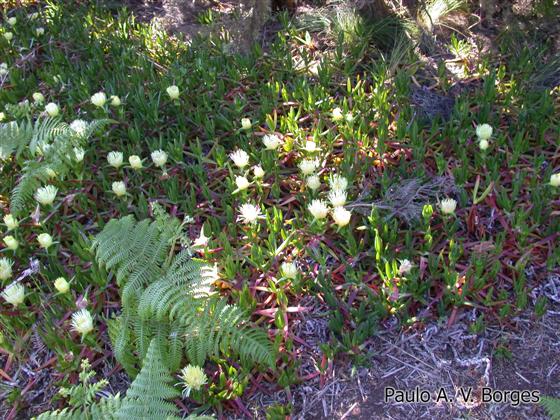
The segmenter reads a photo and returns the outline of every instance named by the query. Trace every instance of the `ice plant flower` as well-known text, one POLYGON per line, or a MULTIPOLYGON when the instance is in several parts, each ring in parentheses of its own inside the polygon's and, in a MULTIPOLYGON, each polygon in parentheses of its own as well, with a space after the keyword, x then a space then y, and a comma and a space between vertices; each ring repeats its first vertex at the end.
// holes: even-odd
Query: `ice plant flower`
POLYGON ((111 106, 117 107, 121 105, 121 101, 119 97, 115 95, 111 95, 113 96, 110 96, 111 103, 110 101, 111 106))
POLYGON ((52 245, 53 241, 53 240, 50 234, 46 233, 41 233, 43 234, 38 235, 37 240, 41 248, 47 249, 52 245))
POLYGON ((300 162, 298 166, 303 175, 308 176, 306 175, 310 175, 318 168, 319 164, 319 163, 317 159, 312 160, 310 159, 305 159, 300 162))
POLYGON ((273 134, 268 134, 264 135, 262 140, 264 145, 266 149, 271 150, 275 150, 279 147, 281 142, 279 137, 277 135, 273 134))
POLYGON ((344 177, 340 175, 336 174, 329 179, 329 183, 331 190, 339 190, 344 191, 347 189, 348 185, 348 180, 344 177))
POLYGON ((36 35, 38 36, 42 36, 45 32, 45 31, 44 27, 37 27, 35 31, 36 35))
POLYGON ((50 117, 55 117, 59 115, 59 107, 56 103, 50 102, 52 103, 48 103, 45 107, 45 110, 50 117))
POLYGON ((243 130, 247 130, 247 131, 251 129, 252 125, 251 120, 248 118, 242 118, 241 121, 241 126, 243 130))
POLYGON ((320 188, 321 184, 319 176, 315 175, 312 175, 306 178, 306 183, 307 187, 314 191, 320 188))
POLYGON ((550 185, 554 187, 556 187, 560 186, 560 173, 555 173, 557 174, 552 174, 550 178, 550 185))
POLYGON ((12 277, 12 268, 13 262, 11 259, 3 257, 4 258, 0 258, 0 280, 4 281, 12 277))
POLYGON ((17 22, 17 18, 15 17, 10 17, 7 21, 8 25, 13 27, 14 26, 15 26, 17 22))
POLYGON ((8 231, 16 229, 19 225, 19 223, 17 219, 11 214, 8 214, 3 217, 3 220, 6 226, 8 231))
POLYGON ((331 190, 328 195, 328 198, 331 203, 333 207, 339 207, 343 206, 346 202, 346 200, 347 196, 345 191, 343 190, 331 190))
POLYGON ((167 153, 162 150, 156 150, 151 153, 151 158, 153 162, 156 167, 162 167, 166 164, 168 157, 167 153))
POLYGON ((68 292, 70 287, 68 281, 63 277, 58 277, 54 282, 54 286, 57 291, 62 294, 64 294, 68 292))
POLYGON ((255 178, 260 179, 264 177, 265 173, 263 169, 260 165, 257 165, 253 167, 253 174, 255 178))
POLYGON ((13 33, 11 32, 5 32, 3 35, 5 39, 9 42, 13 39, 13 33))
POLYGON ((443 214, 452 214, 455 212, 457 205, 457 201, 451 198, 446 198, 440 202, 440 208, 443 214))
POLYGON ((484 139, 483 139, 479 141, 479 148, 484 151, 484 150, 488 149, 489 145, 489 144, 488 140, 484 139))
POLYGON ((194 366, 189 364, 181 370, 180 378, 184 387, 183 394, 186 398, 189 396, 192 390, 198 391, 203 386, 207 383, 208 379, 205 373, 202 368, 198 366, 194 366))
POLYGON ((242 176, 237 176, 235 179, 235 181, 237 188, 239 191, 247 189, 249 187, 250 183, 246 177, 242 176))
POLYGON ((180 93, 179 88, 175 85, 170 85, 166 90, 167 93, 170 98, 170 99, 175 100, 179 98, 180 93))
POLYGON ((132 155, 128 158, 131 167, 136 170, 142 169, 142 167, 143 167, 141 158, 137 155, 132 155))
POLYGON ((56 197, 58 190, 58 188, 52 185, 46 185, 48 186, 38 188, 34 195, 35 200, 42 205, 46 206, 47 205, 52 205, 56 197))
POLYGON ((295 279, 298 273, 298 270, 296 264, 292 262, 283 262, 281 265, 280 270, 283 277, 290 279, 295 279))
POLYGON ((82 309, 72 314, 72 319, 71 321, 72 329, 82 335, 82 337, 84 336, 93 330, 93 319, 91 313, 86 309, 82 309))
POLYGON ((251 224, 255 223, 261 216, 261 212, 259 207, 255 205, 248 203, 244 203, 239 209, 239 220, 246 224, 251 224))
POLYGON ((314 200, 309 204, 308 209, 312 215, 315 219, 323 219, 327 216, 328 212, 328 207, 326 203, 324 201, 316 199, 317 200, 314 200))
POLYGON ((98 107, 103 107, 107 101, 107 97, 105 93, 101 91, 92 95, 90 99, 93 105, 97 106, 98 107))
POLYGON ((333 210, 332 215, 334 222, 340 227, 346 226, 349 222, 351 217, 351 212, 347 210, 343 207, 335 207, 333 210))
POLYGON ((230 154, 230 157, 235 165, 239 168, 242 169, 249 164, 249 156, 244 150, 240 149, 238 149, 230 154))
POLYGON ((352 123, 354 121, 354 117, 352 113, 353 112, 348 112, 345 116, 345 118, 348 123, 352 123))
POLYGON ((476 135, 478 136, 479 140, 487 140, 491 137, 493 132, 493 128, 488 124, 484 123, 486 124, 477 125, 476 130, 476 135))
POLYGON ((403 275, 404 274, 408 274, 411 270, 413 266, 411 262, 407 259, 403 259, 400 263, 399 270, 399 274, 403 275))
POLYGON ((4 75, 8 74, 8 68, 7 63, 3 62, 1 63, 0 64, 0 76, 4 76, 4 75))
POLYGON ((333 109, 332 113, 332 117, 333 121, 339 121, 343 119, 344 117, 343 113, 341 109, 342 108, 336 107, 338 108, 333 109))
POLYGON ((25 290, 24 286, 18 283, 12 283, 7 286, 4 290, 1 295, 5 301, 16 307, 24 302, 25 296, 25 290))
POLYGON ((7 248, 13 251, 17 250, 19 243, 15 237, 11 235, 6 235, 3 240, 7 248))
POLYGON ((32 97, 35 103, 40 104, 44 102, 45 100, 45 98, 43 94, 39 92, 34 92, 36 93, 33 93, 32 97))
POLYGON ((82 162, 85 156, 85 151, 83 148, 79 147, 74 147, 76 148, 73 148, 74 153, 76 162, 82 162))
POLYGON ((114 166, 113 167, 118 169, 123 163, 123 154, 122 152, 112 151, 107 156, 107 160, 110 166, 114 166))
POLYGON ((124 182, 122 181, 116 181, 112 183, 112 190, 117 197, 121 197, 125 195, 126 195, 126 186, 124 182))
POLYGON ((316 151, 319 150, 316 143, 314 141, 308 140, 307 140, 304 147, 305 151, 309 152, 311 153, 316 151))
POLYGON ((86 121, 79 119, 77 119, 71 122, 69 126, 74 132, 80 136, 84 136, 86 133, 88 127, 88 123, 86 121))

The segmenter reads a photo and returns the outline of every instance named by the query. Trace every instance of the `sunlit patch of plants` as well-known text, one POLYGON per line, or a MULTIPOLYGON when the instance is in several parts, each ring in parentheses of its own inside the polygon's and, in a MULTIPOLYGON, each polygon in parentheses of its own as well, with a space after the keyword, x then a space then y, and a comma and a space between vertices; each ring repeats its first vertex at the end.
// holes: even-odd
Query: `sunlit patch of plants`
MULTIPOLYGON (((2 237, 0 256, 2 355, 11 363, 25 363, 29 341, 34 334, 56 355, 57 383, 66 408, 48 415, 133 417, 142 411, 166 417, 213 408, 246 411, 241 399, 256 381, 268 381, 284 388, 301 382, 293 318, 308 309, 299 304, 308 295, 328 306, 331 338, 320 346, 326 360, 344 354, 366 364, 364 350, 380 326, 418 327, 437 318, 453 323, 459 311, 477 309, 471 331, 482 332, 486 321, 506 319, 528 306, 528 288, 558 266, 560 163, 557 156, 559 88, 534 92, 524 82, 525 69, 518 62, 482 63, 475 76, 484 75, 482 86, 457 98, 450 120, 420 121, 409 101, 410 82, 417 65, 399 64, 397 72, 382 58, 360 73, 347 54, 348 67, 339 66, 343 51, 304 73, 291 59, 294 49, 305 62, 314 49, 312 35, 287 24, 266 54, 257 47, 249 56, 231 55, 221 39, 200 40, 190 45, 137 21, 125 10, 113 15, 93 7, 72 10, 61 4, 50 4, 43 9, 8 11, 0 30, 0 130, 2 237), (109 358, 128 374, 132 384, 122 395, 96 398, 106 381, 94 382, 90 366, 109 358)), ((6 401, 16 403, 20 397, 14 388, 6 401)), ((540 299, 535 309, 541 315, 546 302, 540 299)), ((279 405, 270 411, 283 413, 289 408, 279 405)), ((458 55, 464 45, 453 42, 458 55)))

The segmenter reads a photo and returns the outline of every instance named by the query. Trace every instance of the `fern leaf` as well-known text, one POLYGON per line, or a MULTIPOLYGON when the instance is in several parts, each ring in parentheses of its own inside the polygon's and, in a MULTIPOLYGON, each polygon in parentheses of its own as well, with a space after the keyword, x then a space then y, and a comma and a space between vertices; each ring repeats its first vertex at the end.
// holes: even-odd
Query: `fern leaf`
POLYGON ((149 420, 178 416, 179 412, 174 403, 167 401, 179 396, 180 392, 174 388, 170 384, 173 380, 169 372, 164 365, 161 354, 155 340, 152 340, 143 363, 142 369, 136 377, 128 390, 120 408, 116 413, 117 419, 131 419, 135 420, 144 419, 151 419, 149 420))
POLYGON ((548 415, 550 416, 551 420, 560 420, 560 398, 556 398, 545 396, 540 399, 541 404, 545 409, 548 415))

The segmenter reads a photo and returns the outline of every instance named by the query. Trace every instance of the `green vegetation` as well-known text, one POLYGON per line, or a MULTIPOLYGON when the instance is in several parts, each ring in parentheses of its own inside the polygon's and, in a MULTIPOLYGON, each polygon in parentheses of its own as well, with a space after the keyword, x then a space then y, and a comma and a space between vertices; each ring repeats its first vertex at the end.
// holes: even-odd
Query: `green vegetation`
MULTIPOLYGON (((64 390, 40 418, 170 418, 243 407, 240 400, 249 389, 264 380, 286 389, 305 380, 299 372, 294 318, 308 309, 304 303, 314 298, 329 315, 330 339, 320 345, 325 361, 317 360, 317 373, 323 376, 326 362, 347 354, 357 363, 365 363, 364 343, 375 335, 380 323, 392 319, 404 328, 440 319, 452 324, 458 312, 477 309, 469 329, 480 334, 487 324, 505 321, 531 306, 530 292, 559 266, 560 198, 560 75, 553 40, 540 39, 538 28, 520 41, 518 32, 503 30, 493 53, 483 55, 458 32, 449 37, 447 50, 453 57, 453 74, 442 60, 437 68, 422 64, 416 43, 447 13, 467 5, 450 1, 445 10, 434 4, 419 14, 427 29, 403 16, 377 20, 342 8, 292 20, 280 14, 281 29, 266 50, 256 45, 249 54, 234 54, 226 36, 213 35, 187 43, 149 23, 137 21, 130 10, 104 8, 91 1, 79 6, 49 1, 44 7, 30 6, 5 11, 0 37, 0 201, 3 219, 0 252, 0 355, 10 366, 25 363, 40 342, 55 356, 53 385, 64 390), (96 368, 109 365, 126 372, 131 383, 121 395, 110 396, 84 359, 96 368)), ((25 417, 41 414, 24 405, 25 395, 17 385, 0 389, 6 406, 25 417)), ((267 408, 270 419, 288 416, 292 405, 280 403, 267 408)), ((533 302, 537 317, 546 312, 546 298, 533 302)), ((203 25, 210 24, 215 17, 209 10, 198 17, 203 25)))

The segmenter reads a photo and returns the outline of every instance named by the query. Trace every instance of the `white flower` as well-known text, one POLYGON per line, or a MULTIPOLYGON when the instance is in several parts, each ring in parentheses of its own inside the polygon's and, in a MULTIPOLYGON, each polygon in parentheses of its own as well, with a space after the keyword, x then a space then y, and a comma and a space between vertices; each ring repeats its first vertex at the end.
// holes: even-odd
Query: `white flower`
POLYGON ((43 94, 39 92, 34 92, 36 93, 33 93, 32 97, 34 101, 34 102, 39 104, 44 102, 45 98, 43 94))
POLYGON ((42 205, 51 205, 54 201, 56 197, 58 190, 55 186, 51 185, 46 185, 48 186, 38 188, 34 196, 35 200, 42 205))
POLYGON ((261 213, 260 208, 255 205, 248 203, 244 203, 239 209, 239 220, 246 224, 250 224, 255 223, 257 219, 261 217, 261 213))
MULTIPOLYGON (((3 121, 5 118, 5 114, 4 112, 0 112, 0 121, 3 121)), ((0 155, 1 157, 1 152, 0 155)))
POLYGON ((121 105, 121 101, 119 97, 115 95, 112 95, 110 98, 111 102, 111 106, 117 107, 121 105))
POLYGON ((456 211, 457 204, 456 200, 455 200, 451 198, 443 199, 440 203, 440 208, 443 214, 452 214, 456 211))
POLYGON ((338 108, 333 109, 332 113, 332 117, 333 121, 339 121, 343 119, 344 117, 343 113, 341 109, 342 108, 336 107, 338 108))
POLYGON ((124 182, 122 181, 116 181, 112 183, 112 190, 115 194, 117 197, 121 197, 125 195, 126 193, 126 186, 124 182))
POLYGON ((166 164, 168 157, 167 153, 162 150, 156 150, 151 153, 151 158, 156 167, 162 167, 166 164))
POLYGON ((249 161, 249 157, 247 153, 244 151, 240 149, 238 149, 230 154, 230 158, 231 158, 235 165, 241 169, 248 165, 249 161))
POLYGON ((16 229, 19 225, 19 223, 17 219, 11 214, 8 214, 3 217, 3 220, 6 226, 8 231, 11 230, 16 229))
POLYGON ((346 200, 347 196, 345 191, 343 190, 331 190, 328 195, 328 198, 331 203, 333 207, 339 207, 343 206, 346 202, 346 200))
POLYGON ((476 130, 476 135, 478 136, 479 140, 487 140, 491 137, 493 132, 493 128, 488 124, 480 124, 482 125, 477 125, 476 130))
POLYGON ((336 224, 340 227, 346 226, 349 222, 351 217, 351 212, 347 210, 343 207, 335 207, 332 213, 332 216, 335 223, 336 224))
POLYGON ((306 178, 306 183, 307 187, 314 191, 320 188, 321 184, 319 176, 315 175, 312 175, 306 178))
POLYGON ((58 116, 59 114, 59 108, 57 104, 52 102, 50 103, 49 103, 45 106, 45 110, 49 116, 54 117, 58 116))
POLYGON ((45 32, 45 28, 43 27, 37 27, 35 31, 36 35, 38 36, 42 36, 45 32))
POLYGON ((347 189, 348 185, 348 180, 344 177, 340 175, 334 174, 329 180, 329 184, 331 189, 334 190, 339 190, 344 191, 347 189))
POLYGON ((7 258, 3 257, 5 258, 0 258, 0 280, 6 280, 12 277, 12 268, 13 262, 11 259, 7 258))
POLYGON ((118 169, 123 163, 123 152, 113 151, 107 155, 107 160, 110 166, 114 166, 113 167, 118 169))
POLYGON ((265 135, 264 135, 262 140, 265 147, 269 150, 275 150, 279 147, 281 142, 279 137, 277 135, 273 134, 267 134, 265 135))
POLYGON ((74 152, 76 162, 82 162, 84 158, 85 154, 85 150, 83 148, 79 147, 75 147, 73 150, 74 152))
POLYGON ((242 117, 241 122, 242 129, 246 130, 250 130, 252 126, 251 120, 248 118, 243 118, 242 117))
POLYGON ((4 37, 8 42, 12 40, 13 38, 13 33, 11 32, 5 32, 3 35, 4 37))
POLYGON ((77 332, 84 336, 93 330, 93 319, 91 313, 86 309, 82 309, 72 314, 72 322, 71 320, 72 329, 77 332))
POLYGON ((178 99, 180 94, 179 89, 176 85, 171 85, 173 86, 169 86, 166 90, 167 93, 172 100, 174 100, 178 99))
POLYGON ((1 63, 0 64, 0 76, 2 76, 8 74, 8 67, 7 63, 3 62, 1 63))
POLYGON ((183 394, 186 398, 189 396, 191 391, 193 390, 197 391, 201 389, 201 387, 207 383, 208 379, 205 373, 202 368, 198 366, 194 366, 189 364, 181 370, 180 378, 182 381, 184 389, 183 394))
POLYGON ((18 248, 19 244, 16 238, 11 235, 6 235, 3 240, 6 245, 8 249, 15 251, 18 248))
POLYGON ((91 100, 92 104, 98 107, 103 107, 105 104, 107 100, 106 94, 103 92, 98 92, 91 96, 91 100))
POLYGON ((346 121, 350 123, 352 123, 354 121, 354 117, 352 113, 353 112, 348 112, 345 117, 346 121))
POLYGON ((204 231, 204 229, 202 228, 199 236, 193 243, 193 247, 201 248, 205 248, 208 244, 208 242, 210 238, 205 236, 204 231))
POLYGON ((554 187, 556 187, 560 186, 560 173, 555 173, 557 174, 552 174, 550 178, 550 185, 554 187))
POLYGON ((132 155, 128 158, 131 167, 136 170, 142 169, 142 167, 143 167, 141 158, 137 155, 132 155))
POLYGON ((11 304, 16 307, 24 302, 25 296, 25 290, 24 286, 18 283, 12 283, 7 286, 4 290, 1 295, 5 300, 7 302, 11 304))
POLYGON ((296 264, 292 262, 283 262, 281 265, 280 270, 283 277, 290 279, 295 279, 298 273, 298 270, 296 264))
POLYGON ((16 25, 17 22, 17 18, 15 17, 10 17, 7 21, 8 25, 12 26, 12 27, 16 25))
POLYGON ((489 143, 488 140, 484 139, 483 139, 479 141, 479 148, 484 151, 485 150, 489 147, 489 143))
POLYGON ((399 274, 403 275, 404 274, 408 274, 411 270, 413 266, 411 262, 407 259, 403 259, 400 264, 399 269, 399 274))
POLYGON ((54 286, 57 291, 62 294, 67 293, 69 290, 69 284, 65 278, 63 277, 58 277, 54 282, 54 286))
POLYGON ((320 162, 316 159, 312 160, 308 159, 305 159, 300 162, 298 166, 301 171, 303 175, 309 175, 313 173, 318 167, 320 162))
POLYGON ((235 182, 238 190, 244 190, 248 188, 250 184, 250 183, 246 177, 242 176, 238 176, 235 178, 235 182))
POLYGON ((37 240, 41 248, 47 249, 52 245, 53 241, 53 240, 50 234, 46 233, 41 233, 43 234, 38 235, 37 240))
POLYGON ((314 200, 309 204, 308 209, 315 219, 322 219, 326 217, 328 213, 328 208, 325 202, 321 200, 315 199, 317 200, 314 200))
POLYGON ((86 121, 79 119, 75 119, 77 120, 72 121, 69 126, 74 132, 80 136, 84 136, 86 132, 88 127, 88 123, 86 121))
POLYGON ((253 167, 253 171, 254 177, 259 179, 264 177, 265 173, 263 169, 260 165, 257 165, 253 167))
POLYGON ((311 153, 317 151, 318 149, 317 144, 313 141, 307 140, 304 147, 306 151, 311 153))

